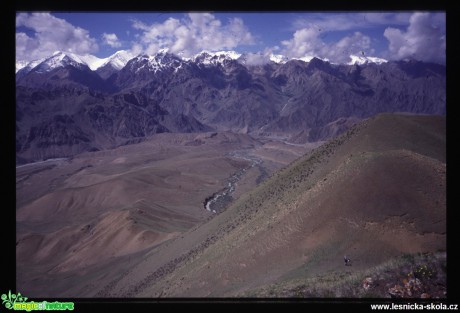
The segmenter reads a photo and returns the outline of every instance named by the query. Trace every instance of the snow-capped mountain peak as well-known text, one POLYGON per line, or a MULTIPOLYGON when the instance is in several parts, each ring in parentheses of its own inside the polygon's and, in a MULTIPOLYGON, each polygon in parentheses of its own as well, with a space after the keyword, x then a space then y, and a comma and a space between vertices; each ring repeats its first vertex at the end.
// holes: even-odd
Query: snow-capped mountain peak
POLYGON ((373 63, 380 64, 388 62, 387 60, 381 58, 368 56, 350 55, 351 61, 346 64, 351 65, 357 64, 360 65, 368 63, 373 63))
POLYGON ((133 58, 129 63, 130 68, 136 72, 136 73, 144 69, 155 72, 163 70, 167 68, 179 68, 184 62, 183 60, 176 56, 165 51, 160 51, 153 55, 149 55, 143 54, 133 58))
POLYGON ((21 61, 16 61, 16 73, 20 70, 27 67, 31 62, 29 61, 19 60, 21 61))
MULTIPOLYGON (((207 66, 211 65, 215 66, 220 65, 224 66, 226 62, 235 60, 245 65, 245 55, 234 51, 203 51, 189 58, 169 53, 167 49, 162 49, 153 55, 144 55, 134 56, 131 51, 121 50, 106 58, 99 58, 93 55, 79 55, 70 52, 56 51, 49 57, 32 61, 24 61, 18 60, 16 63, 16 73, 22 76, 35 69, 37 72, 47 72, 60 67, 64 67, 70 65, 82 69, 88 67, 93 71, 97 70, 104 67, 103 73, 110 73, 121 70, 131 60, 135 59, 137 64, 134 69, 137 73, 141 68, 146 68, 150 71, 156 72, 169 67, 178 70, 185 64, 192 62, 207 66)), ((389 61, 381 58, 361 55, 350 55, 350 60, 347 65, 372 63, 381 64, 389 61)), ((283 64, 291 60, 300 60, 306 62, 311 62, 314 56, 306 56, 298 58, 289 58, 280 54, 271 54, 265 57, 266 62, 270 61, 276 63, 283 64)), ((330 61, 327 59, 320 59, 324 61, 330 61)))
POLYGON ((47 58, 42 62, 37 65, 37 66, 33 68, 40 72, 47 72, 60 67, 64 67, 69 65, 80 68, 87 65, 80 57, 72 53, 65 53, 61 51, 56 51, 51 57, 47 58))
POLYGON ((314 59, 317 59, 325 62, 329 62, 329 59, 327 58, 321 58, 317 56, 305 55, 307 56, 305 56, 298 58, 290 58, 293 60, 300 60, 304 62, 310 62, 314 59))
POLYGON ((44 58, 40 59, 31 61, 17 61, 16 64, 16 73, 18 73, 20 71, 24 73, 28 73, 29 72, 38 65, 46 60, 46 58, 44 58))
POLYGON ((221 56, 231 59, 236 60, 241 57, 241 54, 235 51, 231 50, 229 51, 222 51, 214 52, 214 55, 216 56, 223 57, 221 56))
POLYGON ((103 60, 107 60, 104 62, 102 66, 109 64, 117 70, 121 70, 128 62, 130 60, 134 57, 130 51, 122 50, 120 50, 108 58, 103 60))
POLYGON ((94 71, 100 68, 109 64, 117 70, 119 70, 124 67, 129 60, 133 58, 133 55, 129 51, 121 50, 116 52, 112 55, 106 58, 99 58, 95 56, 88 54, 83 56, 79 56, 74 54, 67 54, 75 60, 79 61, 79 62, 87 65, 90 69, 94 71))
POLYGON ((86 65, 93 71, 95 71, 100 68, 109 64, 116 70, 119 70, 125 66, 129 60, 130 60, 134 57, 130 51, 121 50, 106 58, 99 58, 93 55, 88 54, 86 55, 79 55, 68 52, 56 51, 50 57, 32 61, 16 61, 16 73, 21 70, 29 72, 36 67, 39 71, 43 72, 50 71, 56 68, 71 65, 78 67, 86 65))
POLYGON ((289 58, 283 55, 277 54, 271 54, 270 57, 270 61, 277 63, 282 64, 286 63, 289 59, 289 58))
POLYGON ((94 71, 100 68, 105 66, 110 65, 116 70, 120 70, 135 56, 129 51, 125 50, 121 50, 116 52, 112 55, 106 58, 101 59, 91 55, 84 56, 84 60, 89 67, 94 71))
POLYGON ((235 51, 223 51, 211 52, 205 50, 201 52, 192 57, 191 60, 195 62, 200 63, 207 65, 215 65, 222 64, 226 60, 237 60, 243 55, 235 51))
POLYGON ((85 64, 93 71, 97 70, 99 67, 103 66, 105 59, 101 59, 95 56, 87 54, 88 55, 80 56, 79 55, 79 59, 85 64))
POLYGON ((61 51, 56 51, 49 57, 48 57, 31 61, 16 61, 16 73, 21 70, 28 72, 35 68, 41 72, 45 72, 50 71, 56 68, 61 67, 68 65, 72 65, 77 66, 86 65, 86 63, 81 57, 71 53, 65 53, 61 51))

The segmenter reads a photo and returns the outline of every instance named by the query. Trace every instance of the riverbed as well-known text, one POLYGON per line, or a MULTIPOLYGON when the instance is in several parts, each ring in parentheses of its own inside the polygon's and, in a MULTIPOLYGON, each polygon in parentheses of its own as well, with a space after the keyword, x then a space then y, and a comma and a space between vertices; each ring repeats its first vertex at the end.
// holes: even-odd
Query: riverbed
POLYGON ((242 150, 234 151, 227 154, 228 157, 243 159, 249 161, 250 161, 250 165, 246 167, 241 169, 231 176, 227 181, 227 186, 205 199, 204 204, 204 208, 209 211, 213 213, 219 213, 223 211, 231 202, 233 200, 232 195, 234 192, 237 184, 246 173, 252 168, 256 166, 260 167, 261 175, 257 178, 257 183, 259 183, 264 179, 267 174, 265 170, 261 165, 263 161, 259 158, 252 155, 247 152, 249 151, 242 150))

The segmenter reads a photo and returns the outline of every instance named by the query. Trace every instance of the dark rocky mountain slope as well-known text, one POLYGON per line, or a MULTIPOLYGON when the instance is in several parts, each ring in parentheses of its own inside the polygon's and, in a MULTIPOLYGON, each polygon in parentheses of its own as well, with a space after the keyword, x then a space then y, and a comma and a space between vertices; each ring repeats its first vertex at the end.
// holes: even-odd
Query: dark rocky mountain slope
POLYGON ((20 70, 17 74, 16 103, 16 144, 17 160, 23 162, 74 155, 81 152, 112 147, 144 139, 155 133, 170 132, 234 131, 256 135, 281 135, 298 143, 322 140, 338 135, 355 122, 381 112, 407 112, 429 114, 445 114, 446 79, 444 66, 412 61, 389 62, 381 64, 347 65, 335 65, 315 58, 308 62, 293 59, 284 64, 270 63, 259 66, 248 66, 227 57, 211 63, 198 59, 185 61, 169 53, 160 53, 154 56, 141 55, 131 59, 119 72, 113 69, 92 71, 85 65, 63 58, 63 66, 54 68, 40 64, 36 68, 20 70))

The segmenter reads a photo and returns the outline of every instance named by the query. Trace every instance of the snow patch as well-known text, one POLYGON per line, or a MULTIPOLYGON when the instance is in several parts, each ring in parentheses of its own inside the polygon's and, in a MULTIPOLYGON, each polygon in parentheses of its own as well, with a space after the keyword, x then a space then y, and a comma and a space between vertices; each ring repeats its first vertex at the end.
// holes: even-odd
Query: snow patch
POLYGON ((351 55, 350 54, 351 61, 346 64, 350 65, 354 65, 356 64, 360 65, 368 63, 371 63, 380 64, 388 62, 387 60, 381 58, 368 56, 370 57, 365 56, 351 55))
POLYGON ((77 66, 80 65, 86 65, 93 71, 94 71, 108 64, 109 64, 117 70, 121 70, 133 57, 130 51, 121 50, 108 57, 102 59, 90 54, 84 55, 79 55, 68 52, 56 51, 50 57, 32 61, 16 61, 16 73, 22 69, 26 69, 29 71, 38 66, 40 66, 40 71, 50 71, 56 68, 71 65, 77 66))
POLYGON ((286 56, 278 54, 277 55, 273 54, 271 54, 270 57, 270 61, 280 64, 284 64, 285 63, 289 60, 286 56))
MULTIPOLYGON (((35 68, 42 72, 50 71, 56 68, 71 65, 78 67, 84 65, 88 66, 93 71, 108 65, 112 66, 115 70, 120 70, 131 60, 136 57, 130 51, 125 50, 121 50, 106 58, 99 58, 93 55, 79 55, 68 52, 56 51, 50 57, 32 61, 16 60, 16 73, 21 70, 29 72, 35 68)), ((148 59, 148 66, 150 71, 156 72, 171 66, 175 69, 175 72, 183 66, 184 62, 194 62, 206 65, 223 65, 225 61, 234 60, 242 61, 243 55, 233 50, 227 51, 215 51, 213 52, 205 50, 189 58, 182 55, 177 56, 169 53, 167 48, 159 50, 155 55, 150 56, 144 55, 137 56, 137 58, 144 58, 148 59)), ((381 64, 389 61, 378 57, 355 55, 350 55, 351 61, 347 63, 348 65, 372 63, 381 64)), ((270 54, 267 58, 271 61, 279 64, 283 64, 290 60, 300 60, 305 62, 309 62, 318 56, 308 55, 298 58, 289 58, 280 54, 270 54)), ((327 58, 324 59, 318 58, 324 61, 329 62, 327 58)))
POLYGON ((191 60, 195 62, 200 63, 207 65, 214 65, 223 64, 225 60, 236 60, 240 58, 242 54, 238 53, 234 51, 222 51, 212 52, 204 50, 203 51, 197 54, 190 59, 191 60))

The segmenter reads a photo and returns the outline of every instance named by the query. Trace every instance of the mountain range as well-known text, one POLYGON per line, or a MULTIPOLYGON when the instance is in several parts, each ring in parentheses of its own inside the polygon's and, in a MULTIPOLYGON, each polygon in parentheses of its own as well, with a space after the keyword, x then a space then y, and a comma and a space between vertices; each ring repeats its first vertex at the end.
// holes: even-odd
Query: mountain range
POLYGON ((120 51, 105 59, 99 59, 93 56, 79 56, 71 53, 57 52, 50 57, 27 63, 18 61, 16 75, 16 160, 18 164, 51 158, 74 156, 80 152, 101 150, 144 140, 153 134, 168 132, 182 133, 214 131, 229 131, 260 136, 276 136, 293 143, 303 143, 325 140, 341 133, 358 121, 381 112, 405 112, 442 115, 446 113, 446 67, 441 65, 410 60, 392 61, 363 56, 351 56, 351 64, 333 64, 317 58, 305 59, 291 59, 278 55, 271 55, 263 62, 252 62, 252 58, 231 51, 215 53, 203 52, 191 58, 182 58, 163 50, 154 55, 132 55, 126 51, 120 51))

